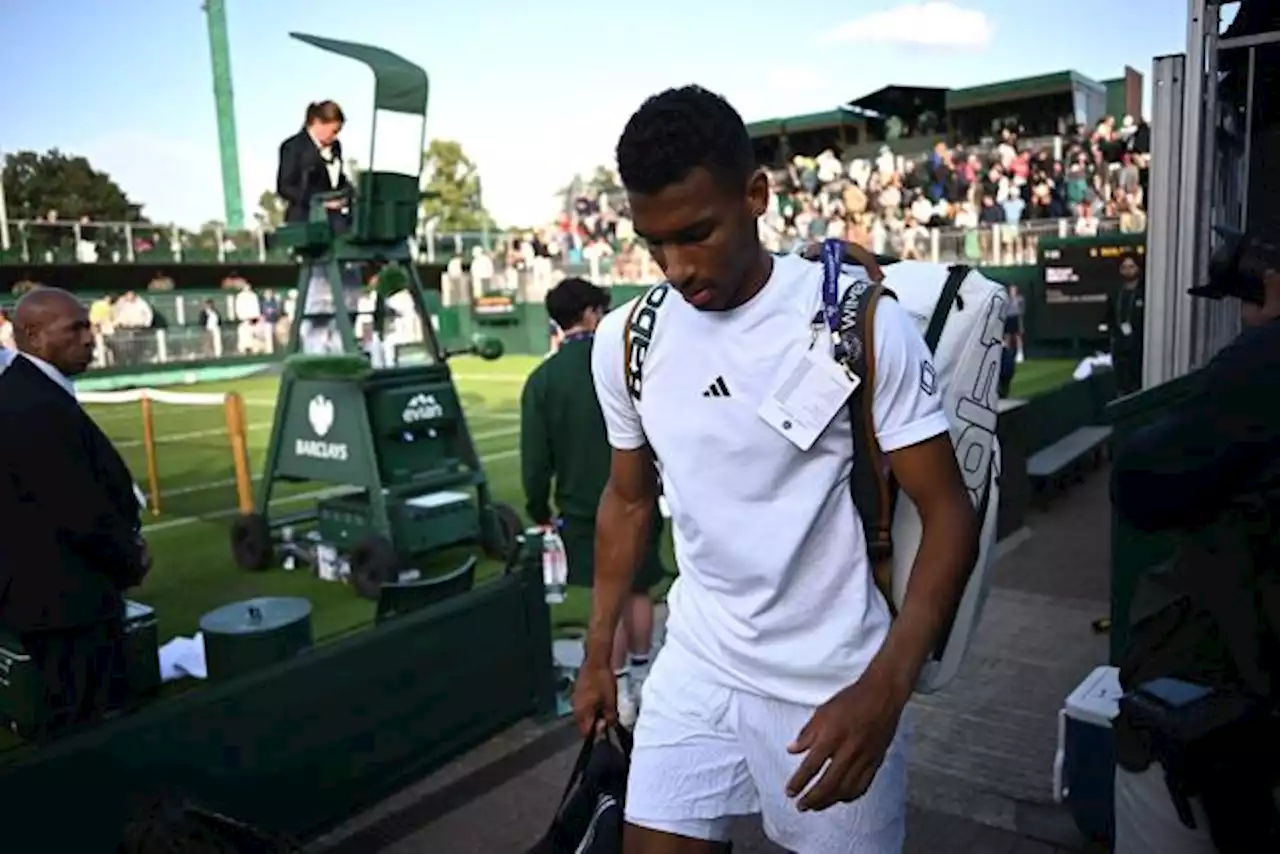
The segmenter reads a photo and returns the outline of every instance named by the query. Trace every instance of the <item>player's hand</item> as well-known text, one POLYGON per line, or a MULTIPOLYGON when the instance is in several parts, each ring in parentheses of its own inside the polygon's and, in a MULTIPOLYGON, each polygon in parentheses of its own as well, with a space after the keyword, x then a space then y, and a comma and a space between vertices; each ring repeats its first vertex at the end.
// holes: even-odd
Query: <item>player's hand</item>
POLYGON ((575 722, 585 738, 597 723, 601 720, 606 728, 617 723, 617 689, 615 675, 607 660, 600 665, 588 659, 579 670, 573 693, 572 703, 575 722))
POLYGON ((324 202, 324 207, 329 210, 340 210, 345 207, 347 203, 345 199, 332 199, 324 202))
MULTIPOLYGON (((842 240, 844 262, 863 267, 872 283, 881 283, 884 278, 884 272, 874 254, 858 244, 842 240)), ((800 252, 801 256, 810 261, 818 261, 821 257, 821 242, 809 242, 800 252)))
POLYGON ((854 801, 867 791, 884 759, 895 734, 910 691, 896 686, 883 670, 872 665, 858 682, 844 689, 817 710, 787 750, 793 754, 804 754, 804 758, 787 784, 786 795, 791 798, 800 797, 796 805, 800 811, 823 810, 835 804, 854 801))

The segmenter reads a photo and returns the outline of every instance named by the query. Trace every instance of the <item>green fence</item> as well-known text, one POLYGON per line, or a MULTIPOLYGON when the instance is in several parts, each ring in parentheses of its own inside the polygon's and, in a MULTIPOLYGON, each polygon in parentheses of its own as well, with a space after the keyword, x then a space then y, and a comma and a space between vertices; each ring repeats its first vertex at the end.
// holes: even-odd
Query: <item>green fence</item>
POLYGON ((121 822, 134 797, 167 793, 184 795, 205 807, 274 832, 307 839, 364 809, 525 716, 554 713, 550 624, 541 575, 540 550, 527 550, 520 570, 425 609, 307 651, 294 659, 221 684, 204 686, 52 745, 0 754, 0 815, 4 816, 3 851, 52 851, 88 854, 115 852, 121 822))
MULTIPOLYGON (((189 371, 211 366, 237 365, 246 361, 235 354, 234 291, 217 286, 230 268, 223 266, 185 266, 183 275, 199 273, 192 281, 209 283, 207 287, 178 287, 172 290, 146 291, 147 271, 140 275, 143 265, 72 265, 55 272, 67 276, 67 281, 54 277, 45 284, 66 286, 87 300, 133 288, 149 302, 156 318, 153 330, 131 331, 128 346, 121 347, 113 366, 94 370, 86 380, 96 385, 114 378, 176 370, 189 371), (206 331, 197 324, 206 299, 212 301, 223 317, 223 357, 214 359, 208 351, 206 331), (154 337, 162 331, 167 346, 154 346, 147 336, 154 337)), ((441 306, 439 296, 440 270, 422 267, 439 339, 447 347, 464 347, 477 331, 499 338, 510 355, 540 355, 548 352, 550 341, 550 322, 542 302, 517 303, 512 314, 499 316, 477 315, 469 305, 441 306)), ((1003 284, 1019 286, 1026 298, 1024 350, 1032 357, 1080 357, 1091 353, 1094 342, 1067 342, 1038 339, 1038 295, 1042 290, 1035 266, 982 267, 983 274, 1003 284)), ((275 264, 256 277, 243 272, 261 293, 270 288, 282 300, 295 283, 296 267, 275 264)), ((615 285, 611 287, 613 306, 619 306, 644 293, 648 285, 615 285)), ((0 309, 12 304, 13 296, 0 291, 0 309)))
MULTIPOLYGON (((1113 512, 1111 524, 1111 618, 1110 651, 1112 664, 1117 663, 1128 641, 1130 609, 1137 580, 1144 572, 1155 567, 1172 556, 1177 541, 1170 533, 1154 534, 1138 531, 1113 512)), ((1161 385, 1117 400, 1110 404, 1106 413, 1114 428, 1113 446, 1118 448, 1137 431, 1151 424, 1173 405, 1185 399, 1199 382, 1197 374, 1192 373, 1161 385)))

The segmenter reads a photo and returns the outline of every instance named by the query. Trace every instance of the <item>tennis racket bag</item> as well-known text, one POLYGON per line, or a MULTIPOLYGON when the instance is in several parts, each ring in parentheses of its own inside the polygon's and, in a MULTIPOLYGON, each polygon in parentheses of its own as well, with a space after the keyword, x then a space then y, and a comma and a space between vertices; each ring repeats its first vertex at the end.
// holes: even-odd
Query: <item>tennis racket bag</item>
MULTIPOLYGON (((978 623, 987 593, 988 571, 995 545, 1001 457, 997 436, 998 386, 1007 295, 1004 287, 968 267, 900 260, 884 266, 883 283, 857 282, 846 290, 838 305, 840 334, 850 357, 848 367, 862 380, 848 403, 854 427, 855 451, 851 490, 867 536, 868 550, 877 584, 895 612, 902 603, 923 532, 919 511, 905 494, 900 494, 876 440, 872 416, 874 373, 874 316, 878 300, 895 298, 917 322, 933 357, 933 374, 921 377, 922 383, 936 383, 941 392, 959 467, 979 517, 980 535, 978 557, 950 628, 922 672, 917 691, 928 693, 941 689, 956 675, 978 623)), ((824 279, 836 281, 837 288, 824 287, 824 295, 837 293, 843 253, 840 241, 827 241, 822 248, 824 279)))
POLYGON ((623 808, 632 741, 630 733, 617 725, 598 735, 594 732, 585 738, 549 831, 526 854, 621 854, 624 817, 623 808))

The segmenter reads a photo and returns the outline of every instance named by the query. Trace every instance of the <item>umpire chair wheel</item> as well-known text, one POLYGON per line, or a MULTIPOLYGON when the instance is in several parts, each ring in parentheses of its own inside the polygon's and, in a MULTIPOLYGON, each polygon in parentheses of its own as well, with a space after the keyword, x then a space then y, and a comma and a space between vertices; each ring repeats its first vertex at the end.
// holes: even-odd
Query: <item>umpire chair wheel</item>
POLYGON ((505 561, 510 558, 516 546, 518 538, 524 530, 524 524, 518 512, 508 504, 500 502, 492 502, 489 508, 482 534, 482 547, 485 555, 491 559, 505 561))
POLYGON ((355 544, 350 554, 351 581, 360 597, 377 602, 383 585, 395 581, 398 577, 400 558, 393 544, 384 536, 375 534, 364 538, 355 544))
POLYGON ((243 570, 256 572, 266 570, 274 555, 274 543, 267 520, 260 513, 239 514, 231 526, 231 547, 233 558, 237 566, 243 570))

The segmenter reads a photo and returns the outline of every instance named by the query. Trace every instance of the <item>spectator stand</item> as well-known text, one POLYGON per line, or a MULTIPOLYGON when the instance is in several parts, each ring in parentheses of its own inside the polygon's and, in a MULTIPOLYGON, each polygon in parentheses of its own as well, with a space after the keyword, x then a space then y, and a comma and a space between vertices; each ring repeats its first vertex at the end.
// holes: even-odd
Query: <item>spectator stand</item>
POLYGON ((1125 76, 1102 85, 1072 71, 963 90, 889 86, 833 111, 759 122, 749 125, 760 161, 775 168, 776 202, 766 217, 765 236, 775 249, 784 250, 798 242, 832 236, 855 241, 877 252, 938 261, 962 261, 975 264, 1033 264, 1041 236, 1093 235, 1112 230, 1141 231, 1146 225, 1141 210, 1147 132, 1134 116, 1103 116, 1107 103, 1141 106, 1141 75, 1128 68, 1125 76))

